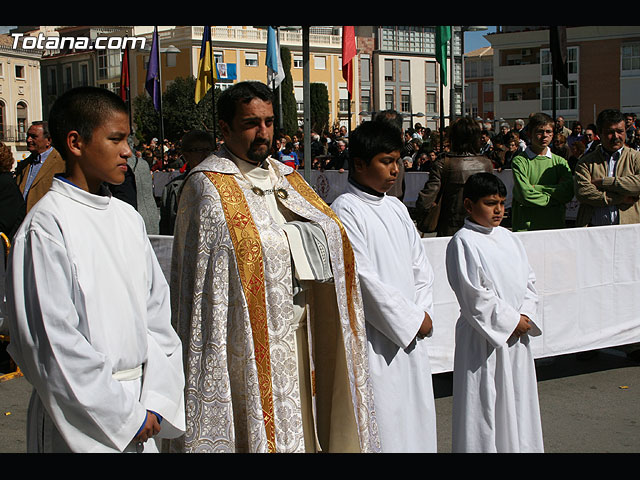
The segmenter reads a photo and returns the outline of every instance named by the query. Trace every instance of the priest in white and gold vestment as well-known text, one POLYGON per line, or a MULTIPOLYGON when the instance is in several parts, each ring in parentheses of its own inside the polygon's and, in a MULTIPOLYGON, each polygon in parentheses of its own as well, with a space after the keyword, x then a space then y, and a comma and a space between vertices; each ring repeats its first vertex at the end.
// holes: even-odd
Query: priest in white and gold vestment
POLYGON ((380 448, 369 376, 363 310, 353 252, 341 222, 296 171, 270 157, 274 118, 270 89, 259 82, 240 82, 222 93, 217 107, 225 145, 190 172, 182 187, 174 237, 171 283, 173 320, 184 345, 187 433, 172 446, 181 452, 377 452, 380 448))

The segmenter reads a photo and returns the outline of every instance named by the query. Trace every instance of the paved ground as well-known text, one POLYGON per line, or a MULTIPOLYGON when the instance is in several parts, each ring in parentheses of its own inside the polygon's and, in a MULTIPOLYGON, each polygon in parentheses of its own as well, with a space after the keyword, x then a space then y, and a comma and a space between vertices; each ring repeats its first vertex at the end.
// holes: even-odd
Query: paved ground
MULTIPOLYGON (((594 358, 581 362, 574 354, 557 357, 548 366, 539 361, 537 368, 538 386, 545 448, 546 453, 640 453, 640 363, 627 359, 623 351, 616 349, 600 350, 594 358)), ((449 373, 436 375, 434 381, 438 427, 439 452, 451 452, 451 439, 452 377, 449 373)))
MULTIPOLYGON (((578 361, 575 354, 557 357, 551 365, 538 365, 538 384, 546 453, 640 453, 640 363, 629 360, 620 349, 607 349, 599 352, 596 357, 586 361, 578 361)), ((0 453, 22 453, 26 451, 25 440, 25 428, 26 412, 31 389, 25 378, 15 378, 0 383, 0 453)), ((450 453, 451 435, 451 374, 434 375, 434 383, 438 420, 439 452, 450 453)))

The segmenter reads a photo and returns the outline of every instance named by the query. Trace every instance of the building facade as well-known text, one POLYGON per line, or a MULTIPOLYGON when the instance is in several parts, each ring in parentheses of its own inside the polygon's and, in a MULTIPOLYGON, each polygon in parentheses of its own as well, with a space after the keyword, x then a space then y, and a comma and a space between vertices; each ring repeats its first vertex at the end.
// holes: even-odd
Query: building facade
POLYGON ((568 125, 577 120, 585 124, 594 123, 598 113, 605 108, 617 108, 626 113, 640 113, 640 26, 579 26, 566 28, 569 88, 552 82, 551 59, 549 47, 549 30, 545 27, 501 27, 498 32, 485 36, 493 48, 494 98, 495 116, 511 123, 517 118, 526 118, 531 113, 539 111, 552 114, 555 88, 556 116, 563 115, 568 125))
MULTIPOLYGON (((255 80, 267 83, 266 51, 267 43, 267 27, 241 26, 212 26, 211 31, 214 58, 219 71, 228 76, 221 76, 215 85, 223 90, 236 81, 255 80)), ((322 83, 327 87, 330 105, 330 123, 337 125, 347 125, 348 98, 347 87, 341 71, 342 36, 340 27, 310 27, 309 44, 309 83, 322 83)), ((157 26, 161 55, 163 91, 177 77, 197 76, 204 26, 157 26)), ((285 28, 280 31, 279 38, 280 44, 291 52, 291 73, 296 101, 298 106, 298 120, 301 125, 303 118, 303 97, 304 75, 303 38, 302 30, 285 28)), ((132 51, 131 96, 145 94, 144 87, 148 65, 153 27, 133 27, 132 35, 147 37, 146 50, 132 51)), ((352 125, 355 120, 352 116, 352 125)))
POLYGON ((491 122, 495 117, 494 113, 493 68, 493 51, 491 47, 484 47, 465 54, 464 61, 465 88, 464 97, 464 115, 486 122, 491 122))
POLYGON ((60 48, 49 48, 44 50, 41 59, 41 72, 43 88, 43 110, 46 117, 58 96, 70 89, 81 86, 98 86, 117 92, 120 84, 121 64, 121 49, 115 48, 96 48, 96 42, 97 38, 120 40, 118 39, 131 37, 131 28, 115 26, 63 26, 57 28, 53 34, 66 39, 73 39, 73 41, 53 43, 60 48))
POLYGON ((452 117, 461 115, 462 85, 462 69, 461 32, 460 27, 453 27, 453 43, 449 41, 447 65, 447 84, 440 95, 441 73, 436 58, 436 26, 356 26, 356 32, 359 55, 360 89, 358 110, 361 120, 370 118, 378 112, 391 109, 403 113, 405 129, 418 123, 435 130, 440 126, 440 112, 444 113, 446 126, 452 117))
POLYGON ((12 150, 16 162, 28 155, 25 142, 26 134, 31 122, 43 119, 40 71, 40 58, 41 52, 37 50, 24 49, 19 45, 14 46, 14 38, 9 35, 0 35, 0 141, 9 146, 12 150))

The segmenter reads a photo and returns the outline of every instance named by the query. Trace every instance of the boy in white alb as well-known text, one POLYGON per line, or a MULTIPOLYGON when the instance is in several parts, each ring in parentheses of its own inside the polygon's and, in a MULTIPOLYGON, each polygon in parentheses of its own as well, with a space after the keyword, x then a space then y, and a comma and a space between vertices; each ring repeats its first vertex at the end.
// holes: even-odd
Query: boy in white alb
POLYGON ((343 223, 353 247, 363 297, 368 343, 370 372, 374 393, 374 402, 383 452, 436 452, 437 448, 435 406, 429 357, 425 337, 431 334, 433 309, 432 287, 434 276, 419 235, 403 203, 396 198, 385 194, 393 185, 397 176, 402 144, 402 133, 392 124, 385 121, 365 122, 352 132, 349 142, 350 157, 348 190, 330 205, 343 223))
POLYGON ((541 333, 535 322, 538 298, 535 288, 535 275, 529 264, 525 249, 516 235, 501 226, 507 189, 499 178, 489 173, 479 173, 470 177, 464 185, 464 204, 468 214, 464 227, 453 236, 447 247, 446 264, 448 279, 460 305, 460 316, 456 325, 453 382, 453 407, 452 432, 453 452, 489 452, 508 453, 543 452, 543 443, 534 360, 530 347, 530 337, 541 333))
POLYGON ((54 178, 51 189, 30 211, 14 238, 7 276, 11 342, 8 350, 34 389, 28 411, 27 452, 158 452, 157 438, 180 436, 184 430, 184 381, 181 343, 171 324, 168 286, 148 239, 142 217, 129 205, 110 196, 103 183, 119 184, 123 182, 130 150, 127 141, 129 126, 127 107, 117 95, 101 88, 83 87, 67 91, 52 107, 49 123, 54 145, 66 161, 66 175, 54 178))

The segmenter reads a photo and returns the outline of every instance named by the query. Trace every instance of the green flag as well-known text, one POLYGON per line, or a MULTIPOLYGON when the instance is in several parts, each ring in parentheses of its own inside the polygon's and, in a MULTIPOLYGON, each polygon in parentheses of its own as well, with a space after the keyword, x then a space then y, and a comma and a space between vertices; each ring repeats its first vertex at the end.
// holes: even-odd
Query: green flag
POLYGON ((451 37, 451 26, 436 26, 436 60, 440 65, 441 77, 445 87, 447 84, 447 44, 451 37))

